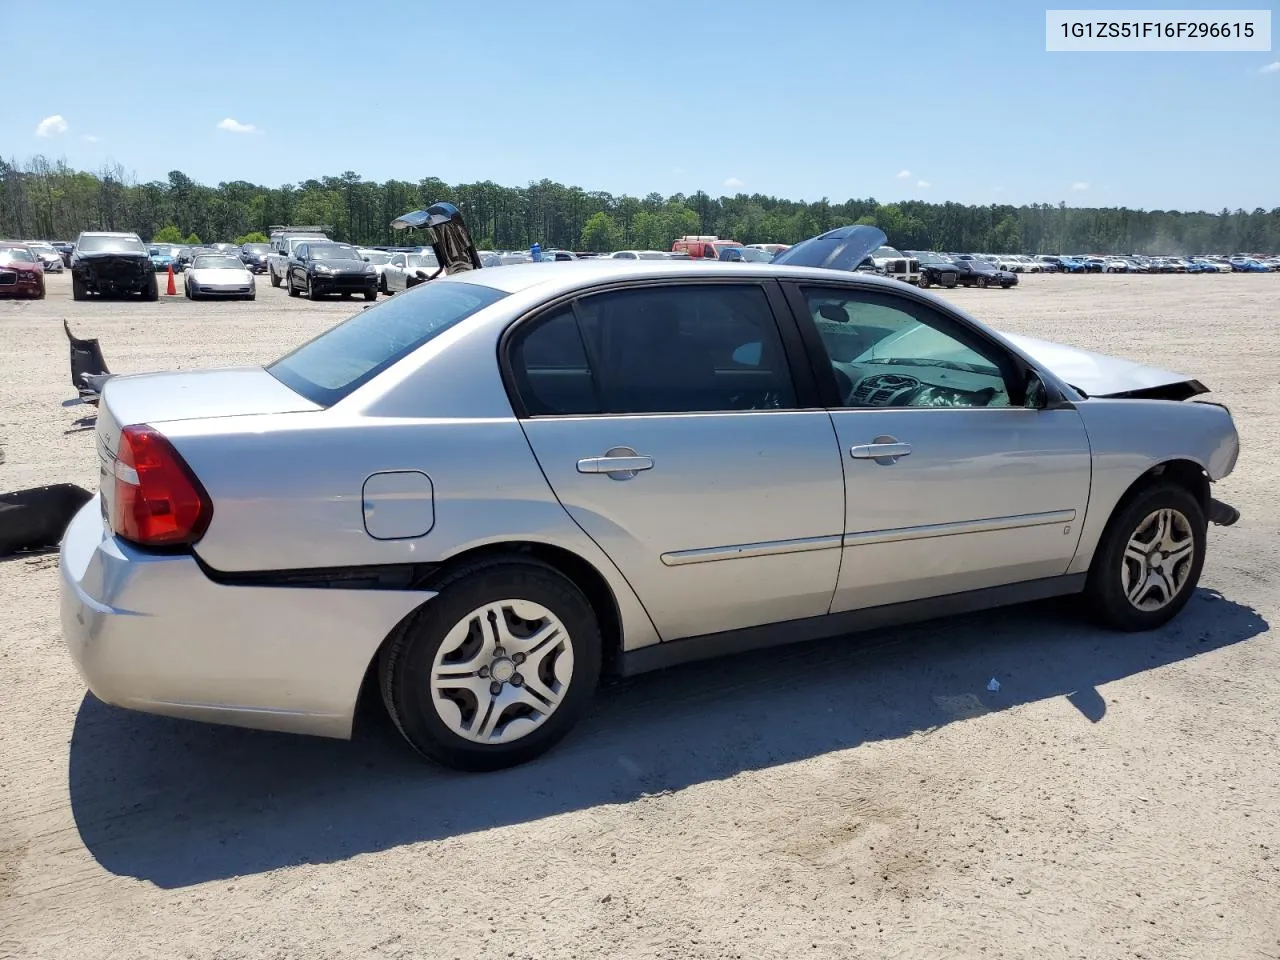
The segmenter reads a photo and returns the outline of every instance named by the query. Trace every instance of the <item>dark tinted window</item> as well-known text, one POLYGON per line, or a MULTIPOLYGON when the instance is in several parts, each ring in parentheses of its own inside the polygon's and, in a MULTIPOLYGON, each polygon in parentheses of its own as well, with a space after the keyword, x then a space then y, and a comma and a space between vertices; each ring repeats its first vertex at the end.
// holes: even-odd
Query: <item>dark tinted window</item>
POLYGON ((511 366, 519 393, 529 416, 589 414, 600 412, 601 408, 592 373, 573 311, 568 305, 522 329, 512 344, 511 366))
POLYGON ((795 392, 774 317, 763 289, 757 285, 683 284, 630 289, 584 297, 578 304, 584 343, 595 367, 595 381, 605 413, 642 413, 732 411, 791 408, 796 404, 795 392))
POLYGON ((507 295, 502 291, 472 283, 440 281, 422 285, 361 312, 305 344, 267 368, 277 379, 306 398, 325 407, 333 404, 439 334, 507 295))

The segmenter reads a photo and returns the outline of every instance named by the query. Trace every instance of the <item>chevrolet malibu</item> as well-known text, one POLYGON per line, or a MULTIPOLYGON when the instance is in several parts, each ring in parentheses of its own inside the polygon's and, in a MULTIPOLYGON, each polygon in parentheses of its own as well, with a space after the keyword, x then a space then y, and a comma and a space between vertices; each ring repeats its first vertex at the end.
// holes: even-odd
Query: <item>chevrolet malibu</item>
POLYGON ((455 210, 422 215, 443 275, 356 315, 265 367, 111 377, 103 387, 96 437, 102 488, 72 521, 61 546, 61 620, 71 654, 91 690, 105 702, 136 710, 250 727, 347 738, 366 677, 406 740, 424 756, 464 770, 498 769, 536 757, 570 731, 606 672, 631 674, 713 656, 1041 598, 1078 593, 1097 619, 1122 632, 1156 629, 1182 610, 1200 578, 1209 521, 1230 525, 1239 515, 1210 492, 1235 466, 1239 439, 1228 409, 1200 398, 1207 388, 1191 378, 1033 339, 1001 334, 926 291, 852 270, 885 239, 874 227, 842 228, 793 246, 769 264, 610 260, 484 268, 455 210))

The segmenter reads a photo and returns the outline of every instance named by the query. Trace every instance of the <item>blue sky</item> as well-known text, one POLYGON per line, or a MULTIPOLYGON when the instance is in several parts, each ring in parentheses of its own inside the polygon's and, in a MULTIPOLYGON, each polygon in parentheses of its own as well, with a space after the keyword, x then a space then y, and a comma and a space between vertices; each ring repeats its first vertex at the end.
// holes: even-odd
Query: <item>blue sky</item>
MULTIPOLYGON (((1280 53, 1046 53, 1044 4, 990 0, 906 4, 807 0, 507 2, 362 4, 349 0, 183 6, 62 0, 38 17, 25 44, 5 44, 5 74, 31 79, 31 94, 0 107, 0 154, 24 158, 39 152, 88 170, 116 161, 145 182, 178 168, 202 183, 241 179, 273 185, 352 170, 369 179, 491 181, 514 186, 544 177, 614 194, 758 192, 796 199, 950 200, 964 203, 1031 202, 1207 210, 1280 206, 1280 53)), ((1197 8, 1267 7, 1198 0, 1197 8)), ((1130 2, 1130 9, 1172 6, 1130 2)))

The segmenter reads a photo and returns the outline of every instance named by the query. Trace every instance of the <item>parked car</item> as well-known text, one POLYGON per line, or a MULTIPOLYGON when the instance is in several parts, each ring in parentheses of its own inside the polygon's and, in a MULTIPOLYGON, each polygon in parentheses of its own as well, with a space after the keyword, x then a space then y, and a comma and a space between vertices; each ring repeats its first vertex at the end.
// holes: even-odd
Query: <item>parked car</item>
POLYGON ((171 268, 176 269, 176 257, 169 249, 167 245, 152 244, 148 247, 148 251, 154 272, 166 272, 171 268))
POLYGON ((387 293, 384 277, 384 272, 392 257, 392 253, 369 248, 356 248, 364 261, 372 265, 377 276, 377 284, 379 292, 387 293))
POLYGON ((1007 289, 1018 284, 1018 276, 1010 271, 1001 270, 985 260, 972 259, 955 261, 958 272, 959 284, 966 287, 976 286, 982 288, 997 286, 1007 289))
POLYGON ((64 273, 65 265, 60 252, 49 243, 41 241, 28 241, 25 245, 36 257, 41 264, 44 273, 64 273))
POLYGON ((46 292, 43 266, 37 256, 25 244, 12 244, 0 243, 0 296, 25 297, 35 299, 44 299, 46 292))
POLYGON ((1191 401, 1207 388, 1183 375, 994 330, 932 294, 851 271, 885 236, 873 227, 846 227, 796 245, 772 265, 599 262, 573 270, 474 268, 475 249, 436 244, 445 276, 360 312, 268 366, 107 378, 96 423, 103 489, 73 518, 60 546, 61 623, 73 661, 99 700, 137 710, 273 730, 348 738, 363 679, 370 674, 397 728, 422 755, 465 770, 504 768, 542 754, 570 730, 607 670, 627 675, 727 653, 1038 598, 1080 594, 1082 607, 1118 631, 1153 630, 1176 616, 1195 591, 1205 555, 1207 522, 1231 524, 1239 515, 1210 491, 1237 463, 1239 436, 1225 406, 1191 401))
POLYGON ((886 276, 913 284, 918 283, 920 275, 920 263, 914 258, 906 255, 891 246, 884 245, 873 251, 870 255, 876 267, 886 276))
POLYGON ((213 253, 197 256, 184 276, 184 292, 187 299, 198 300, 208 297, 223 297, 250 300, 256 299, 256 284, 254 275, 237 255, 225 253, 213 253))
POLYGON ((207 245, 216 252, 238 256, 240 251, 240 247, 233 243, 223 242, 214 243, 207 245))
POLYGON ((1074 274, 1091 272, 1088 266, 1083 259, 1072 256, 1063 256, 1059 258, 1059 265, 1062 272, 1070 273, 1074 274))
POLYGON ((239 252, 239 256, 243 264, 254 274, 265 274, 268 268, 267 263, 271 250, 270 243, 250 242, 241 245, 239 252))
POLYGON ((309 241, 299 245, 289 261, 286 282, 289 295, 295 297, 304 293, 312 301, 334 293, 347 296, 359 292, 369 301, 376 300, 378 289, 378 275, 372 264, 365 261, 353 245, 328 241, 309 241))
MULTIPOLYGON (((611 253, 609 258, 621 260, 662 260, 669 259, 666 252, 653 250, 621 250, 611 253)), ((702 258, 714 260, 718 259, 719 250, 715 250, 715 255, 702 258)), ((697 259, 692 254, 688 254, 691 259, 697 259)), ((671 251, 674 252, 688 253, 686 251, 671 251)))
POLYGON ((762 250, 768 253, 772 256, 777 254, 784 250, 789 249, 790 245, 778 243, 755 243, 746 245, 751 248, 762 250))
POLYGON ((148 248, 135 233, 93 231, 80 233, 71 258, 73 300, 85 300, 90 295, 122 295, 137 293, 145 300, 158 301, 158 284, 148 248))
MULTIPOLYGON (((721 247, 718 252, 718 259, 723 262, 770 263, 774 255, 766 251, 750 247, 721 247)), ((664 255, 669 259, 670 255, 664 255)))
POLYGON ((74 243, 67 241, 53 241, 52 245, 59 253, 62 257, 65 268, 70 268, 70 262, 71 254, 74 249, 74 243))
POLYGON ((1265 265, 1254 259, 1241 257, 1239 258, 1233 258, 1230 262, 1231 269, 1235 272, 1270 272, 1270 269, 1265 265))
POLYGON ((919 262, 919 275, 918 286, 924 288, 939 286, 951 289, 956 287, 959 281, 959 269, 953 262, 937 253, 930 251, 905 251, 905 253, 919 262))
POLYGON ((392 254, 380 277, 383 293, 394 294, 426 281, 438 272, 440 266, 433 252, 428 250, 424 252, 412 253, 401 252, 392 254))

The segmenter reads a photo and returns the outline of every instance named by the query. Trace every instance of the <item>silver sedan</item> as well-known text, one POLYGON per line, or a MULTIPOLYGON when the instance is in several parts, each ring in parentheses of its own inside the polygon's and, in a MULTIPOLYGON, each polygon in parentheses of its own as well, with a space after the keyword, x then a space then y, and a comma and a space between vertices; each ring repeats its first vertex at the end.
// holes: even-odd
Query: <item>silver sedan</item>
POLYGON ((851 270, 885 239, 874 227, 843 228, 794 246, 771 264, 607 261, 483 268, 471 242, 447 243, 452 207, 434 218, 442 276, 354 316, 266 367, 113 377, 104 384, 97 427, 102 489, 71 523, 61 548, 61 623, 72 657, 95 695, 118 707, 250 727, 347 738, 364 678, 371 673, 395 725, 422 755, 465 770, 501 768, 540 755, 570 730, 607 672, 630 674, 708 657, 1040 598, 1078 593, 1091 614, 1122 632, 1156 629, 1182 610, 1201 576, 1208 521, 1230 525, 1239 515, 1210 492, 1235 467, 1239 440, 1228 409, 1200 399, 1206 388, 1189 377, 994 330, 928 292, 851 270))
POLYGON ((401 292, 426 281, 439 270, 439 263, 433 252, 429 251, 414 253, 399 252, 391 255, 386 265, 382 267, 380 279, 381 292, 390 294, 401 292))
POLYGON ((256 282, 254 276, 237 255, 218 253, 195 256, 184 276, 184 294, 188 299, 197 300, 209 297, 226 297, 252 300, 256 298, 256 282))

